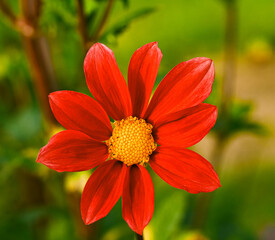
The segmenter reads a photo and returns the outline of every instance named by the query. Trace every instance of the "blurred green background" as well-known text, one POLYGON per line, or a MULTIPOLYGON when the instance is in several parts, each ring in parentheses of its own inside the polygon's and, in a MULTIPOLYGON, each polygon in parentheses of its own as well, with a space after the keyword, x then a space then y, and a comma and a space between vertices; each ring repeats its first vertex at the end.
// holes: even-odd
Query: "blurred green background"
POLYGON ((51 116, 46 96, 52 91, 65 89, 88 93, 83 72, 83 62, 87 49, 98 40, 113 49, 120 69, 126 78, 129 60, 135 50, 148 42, 157 41, 163 54, 156 86, 170 69, 181 62, 200 55, 213 59, 216 69, 216 79, 212 93, 207 101, 218 106, 219 114, 217 124, 208 136, 192 148, 212 162, 220 177, 222 187, 213 193, 192 195, 171 187, 151 172, 155 188, 155 211, 152 220, 145 230, 144 240, 202 240, 213 239, 236 240, 275 239, 275 141, 274 137, 275 123, 274 103, 275 99, 275 13, 275 0, 172 0, 104 0, 20 0, 6 1, 0 0, 0 190, 0 240, 36 239, 55 240, 101 239, 99 240, 134 239, 134 235, 122 218, 120 201, 108 216, 90 226, 84 226, 80 214, 80 198, 83 187, 90 173, 57 173, 35 162, 39 150, 55 132, 62 130, 51 116))

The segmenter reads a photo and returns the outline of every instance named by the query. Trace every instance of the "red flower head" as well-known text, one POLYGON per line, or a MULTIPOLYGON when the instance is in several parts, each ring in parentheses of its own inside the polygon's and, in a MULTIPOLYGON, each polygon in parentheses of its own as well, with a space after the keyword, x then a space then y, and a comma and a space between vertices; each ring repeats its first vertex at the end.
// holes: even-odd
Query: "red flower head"
POLYGON ((165 181, 174 187, 186 190, 191 193, 211 192, 220 186, 219 178, 208 161, 193 151, 186 149, 200 141, 214 125, 217 117, 217 108, 211 104, 202 103, 210 94, 214 77, 214 68, 212 60, 205 58, 195 58, 177 65, 163 78, 150 101, 150 98, 161 59, 163 55, 155 42, 147 44, 135 51, 130 61, 128 73, 128 87, 117 65, 113 52, 103 44, 98 43, 92 46, 86 56, 84 63, 84 69, 89 89, 96 100, 84 94, 71 91, 60 91, 51 93, 49 97, 51 108, 57 120, 67 129, 53 136, 47 145, 41 149, 37 161, 59 172, 67 171, 71 172, 88 170, 98 166, 86 184, 82 194, 81 207, 82 218, 86 224, 90 224, 106 216, 122 195, 122 208, 123 218, 134 231, 140 234, 151 219, 154 211, 154 190, 151 178, 145 167, 149 164, 154 171, 165 181), (115 120, 112 128, 108 115, 115 120))

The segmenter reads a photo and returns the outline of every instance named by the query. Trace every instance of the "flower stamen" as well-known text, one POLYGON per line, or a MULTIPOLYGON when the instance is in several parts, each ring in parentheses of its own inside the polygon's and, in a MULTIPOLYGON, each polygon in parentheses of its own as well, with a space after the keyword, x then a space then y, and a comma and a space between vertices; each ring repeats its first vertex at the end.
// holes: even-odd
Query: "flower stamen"
POLYGON ((153 126, 145 121, 144 119, 139 119, 131 116, 114 123, 114 127, 112 135, 109 140, 105 141, 108 147, 109 155, 109 159, 115 159, 119 160, 123 162, 129 166, 133 164, 139 164, 144 165, 149 162, 150 156, 157 146, 152 135, 152 130, 153 126))

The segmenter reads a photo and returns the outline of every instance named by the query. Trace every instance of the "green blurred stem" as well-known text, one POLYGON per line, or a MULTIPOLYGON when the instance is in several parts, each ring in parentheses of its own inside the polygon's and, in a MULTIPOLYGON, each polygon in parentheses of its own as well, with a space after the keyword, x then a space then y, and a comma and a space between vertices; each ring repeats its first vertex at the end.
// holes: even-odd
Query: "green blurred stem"
POLYGON ((48 97, 49 93, 57 90, 57 85, 55 77, 48 44, 45 38, 41 33, 38 25, 41 12, 42 0, 20 0, 21 8, 21 12, 20 17, 16 16, 4 0, 0 0, 0 9, 4 16, 9 20, 12 25, 21 35, 22 41, 24 45, 26 54, 33 77, 34 83, 36 90, 37 97, 41 107, 43 115, 47 123, 51 125, 56 125, 56 121, 50 109, 48 101, 48 97))
POLYGON ((237 58, 236 49, 237 51, 237 40, 238 36, 237 31, 238 19, 237 15, 238 13, 237 8, 237 4, 236 0, 225 0, 226 9, 225 42, 225 47, 224 52, 225 50, 224 69, 222 86, 221 107, 221 114, 227 114, 227 110, 234 94, 235 83, 237 58))
MULTIPOLYGON (((224 53, 225 51, 224 69, 224 73, 222 85, 221 100, 221 106, 219 110, 219 115, 222 118, 227 118, 228 114, 228 109, 232 100, 234 93, 234 89, 236 70, 236 62, 237 36, 237 26, 238 22, 237 13, 237 4, 236 0, 224 0, 226 11, 225 34, 224 53)), ((191 223, 192 228, 203 228, 207 219, 208 212, 214 193, 203 193, 199 195, 197 202, 195 210, 192 218, 191 223)), ((224 136, 221 132, 216 135, 216 143, 212 155, 211 161, 215 169, 218 174, 221 172, 221 168, 223 155, 226 147, 228 136, 224 136)))
POLYGON ((39 30, 39 26, 38 24, 41 11, 41 4, 42 4, 40 0, 21 0, 21 5, 23 20, 24 25, 22 24, 21 28, 23 28, 21 35, 27 57, 31 71, 32 71, 34 83, 36 90, 36 92, 44 117, 49 124, 55 125, 56 121, 51 111, 49 106, 48 97, 49 93, 57 90, 57 85, 55 77, 48 43, 44 36, 43 36, 39 30))
POLYGON ((103 31, 106 24, 112 8, 114 3, 114 0, 109 0, 107 4, 104 12, 101 19, 100 24, 99 22, 98 26, 93 35, 91 41, 94 43, 98 41, 101 35, 102 31, 103 31))
POLYGON ((108 0, 108 1, 105 8, 101 18, 92 36, 89 37, 88 31, 87 30, 87 26, 85 14, 84 9, 84 4, 83 0, 76 0, 77 1, 78 17, 78 25, 79 33, 80 33, 84 49, 84 53, 85 52, 91 47, 91 45, 99 41, 100 37, 109 17, 110 14, 114 3, 114 0, 108 0))
POLYGON ((140 235, 136 233, 136 240, 143 240, 143 238, 144 240, 143 235, 140 235))
POLYGON ((15 24, 17 19, 17 18, 6 3, 5 2, 4 0, 0 0, 0 10, 7 18, 12 24, 15 24))
POLYGON ((86 24, 86 20, 84 10, 84 5, 83 0, 77 0, 76 3, 77 1, 78 18, 78 27, 79 31, 82 41, 84 49, 84 52, 86 52, 86 46, 88 45, 89 41, 87 29, 86 24))

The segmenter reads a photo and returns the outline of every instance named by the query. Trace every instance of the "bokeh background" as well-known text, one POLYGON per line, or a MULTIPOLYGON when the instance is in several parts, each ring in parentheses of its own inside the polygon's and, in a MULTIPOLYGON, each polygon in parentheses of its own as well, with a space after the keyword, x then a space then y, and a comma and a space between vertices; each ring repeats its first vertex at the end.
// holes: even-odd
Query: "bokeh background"
POLYGON ((275 125, 275 56, 275 0, 172 0, 58 0, 0 0, 0 6, 0 239, 7 240, 36 239, 55 240, 64 239, 68 240, 97 239, 103 240, 134 239, 134 235, 122 218, 120 201, 107 217, 90 226, 84 226, 80 214, 80 198, 83 187, 91 172, 75 173, 57 173, 35 162, 39 150, 55 132, 62 130, 50 113, 46 95, 53 91, 65 89, 88 93, 83 72, 83 59, 88 48, 95 42, 100 41, 113 50, 122 73, 126 76, 129 60, 135 50, 148 42, 157 41, 163 54, 155 88, 169 70, 177 64, 197 56, 213 58, 216 69, 216 78, 212 93, 207 102, 218 105, 219 115, 216 125, 209 135, 192 148, 212 162, 220 177, 222 187, 213 193, 193 195, 171 187, 152 173, 155 190, 155 211, 152 220, 145 230, 144 240, 219 240, 252 240, 256 239, 275 240, 275 141, 274 137, 275 125))

